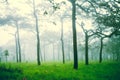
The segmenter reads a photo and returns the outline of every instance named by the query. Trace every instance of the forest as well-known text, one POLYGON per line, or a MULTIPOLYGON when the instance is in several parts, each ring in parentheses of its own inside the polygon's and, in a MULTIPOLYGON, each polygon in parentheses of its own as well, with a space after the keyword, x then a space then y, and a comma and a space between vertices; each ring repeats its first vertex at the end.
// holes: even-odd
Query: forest
POLYGON ((0 80, 120 80, 120 22, 120 0, 0 0, 0 9, 1 7, 0 14, 0 80))

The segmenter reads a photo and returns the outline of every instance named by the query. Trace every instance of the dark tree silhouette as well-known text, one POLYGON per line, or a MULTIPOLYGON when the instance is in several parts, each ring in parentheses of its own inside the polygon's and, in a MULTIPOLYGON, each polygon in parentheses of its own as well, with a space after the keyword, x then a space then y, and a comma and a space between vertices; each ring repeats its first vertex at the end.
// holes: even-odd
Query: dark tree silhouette
POLYGON ((76 0, 68 0, 71 2, 72 6, 72 23, 73 37, 73 45, 74 59, 74 69, 78 69, 78 60, 77 47, 77 39, 76 26, 76 0))
POLYGON ((78 23, 81 27, 85 35, 85 64, 88 65, 89 63, 89 56, 88 53, 89 55, 88 48, 89 50, 88 45, 89 38, 97 34, 98 33, 91 30, 86 30, 84 27, 84 23, 82 21, 81 25, 78 23))

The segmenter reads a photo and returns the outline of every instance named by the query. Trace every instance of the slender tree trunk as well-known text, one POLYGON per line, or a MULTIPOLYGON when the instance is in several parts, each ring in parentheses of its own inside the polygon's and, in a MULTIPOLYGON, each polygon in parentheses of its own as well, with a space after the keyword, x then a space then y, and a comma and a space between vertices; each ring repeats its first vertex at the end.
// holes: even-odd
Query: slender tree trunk
POLYGON ((55 51, 54 42, 53 45, 53 61, 55 61, 55 51))
POLYGON ((46 55, 45 48, 45 44, 44 46, 44 61, 46 61, 46 55))
POLYGON ((40 33, 37 33, 37 61, 39 66, 41 64, 40 59, 40 44, 39 39, 39 35, 38 34, 40 33))
POLYGON ((100 41, 100 48, 99 59, 99 63, 103 62, 102 61, 102 56, 103 44, 103 38, 101 38, 100 41))
POLYGON ((73 43, 74 57, 74 69, 78 69, 78 61, 77 48, 77 41, 76 28, 76 3, 75 5, 76 0, 71 0, 72 2, 72 23, 73 37, 73 43))
POLYGON ((1 56, 0 58, 0 63, 1 61, 1 56))
POLYGON ((35 1, 33 0, 33 7, 35 20, 36 29, 36 33, 37 43, 37 61, 38 65, 41 65, 40 56, 40 50, 41 52, 40 47, 40 41, 39 32, 38 19, 35 6, 35 1))
POLYGON ((41 62, 44 61, 44 53, 43 55, 41 51, 40 50, 41 55, 40 53, 40 58, 41 62))
POLYGON ((60 59, 60 46, 58 44, 58 50, 57 48, 58 52, 58 62, 60 59))
POLYGON ((88 65, 89 63, 88 50, 88 37, 89 39, 87 32, 85 32, 85 64, 88 65))
POLYGON ((18 42, 17 37, 17 33, 15 33, 15 39, 16 51, 16 58, 17 64, 19 60, 18 59, 18 42))
POLYGON ((6 64, 7 62, 7 55, 6 57, 6 64))
POLYGON ((64 50, 64 46, 63 33, 63 19, 61 19, 61 39, 62 51, 63 63, 64 65, 65 61, 65 55, 64 50))
POLYGON ((71 58, 71 47, 70 43, 71 45, 71 40, 69 38, 68 43, 68 59, 70 62, 71 58))
POLYGON ((68 56, 69 60, 68 58, 69 62, 71 60, 71 56, 70 53, 71 55, 70 50, 70 44, 68 47, 68 54, 69 52, 68 56))
POLYGON ((19 57, 19 61, 21 64, 21 47, 19 34, 19 29, 18 22, 16 21, 17 33, 17 37, 18 47, 19 57))
POLYGON ((116 61, 119 61, 119 51, 116 51, 116 61))

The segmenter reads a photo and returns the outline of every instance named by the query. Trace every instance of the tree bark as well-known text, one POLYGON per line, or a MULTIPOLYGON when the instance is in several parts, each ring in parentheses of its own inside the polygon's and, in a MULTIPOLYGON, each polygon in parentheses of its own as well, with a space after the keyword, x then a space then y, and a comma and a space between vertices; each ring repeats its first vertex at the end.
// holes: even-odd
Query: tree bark
POLYGON ((53 45, 53 61, 55 61, 55 51, 54 42, 53 45))
POLYGON ((61 41, 62 53, 63 61, 63 65, 65 62, 65 55, 64 50, 64 46, 63 33, 63 19, 61 19, 61 41))
POLYGON ((15 40, 16 52, 16 61, 18 64, 19 59, 18 58, 18 44, 17 35, 17 31, 15 34, 15 40))
POLYGON ((57 50, 58 52, 58 62, 60 59, 60 50, 61 46, 58 45, 57 49, 58 48, 57 50))
POLYGON ((70 44, 68 47, 68 56, 69 60, 68 58, 69 62, 71 59, 71 54, 70 56, 71 53, 70 48, 70 44))
POLYGON ((72 23, 73 37, 73 45, 74 59, 74 69, 78 69, 78 61, 77 48, 77 41, 76 28, 76 3, 75 5, 76 0, 71 0, 72 6, 72 23))
POLYGON ((21 58, 21 46, 20 42, 19 29, 18 22, 16 21, 17 33, 17 37, 18 49, 19 56, 19 60, 20 64, 22 59, 21 58))
POLYGON ((87 32, 85 32, 85 64, 88 65, 89 63, 88 50, 88 37, 89 39, 87 32))
POLYGON ((44 44, 44 63, 46 60, 46 52, 45 49, 46 51, 45 47, 46 48, 44 44))
POLYGON ((36 32, 37 44, 37 61, 38 65, 41 65, 40 56, 40 50, 41 52, 40 47, 40 41, 39 32, 38 19, 35 6, 35 1, 33 0, 33 8, 35 21, 36 28, 36 32))
POLYGON ((101 38, 100 41, 100 48, 99 59, 99 63, 103 62, 102 61, 102 56, 103 44, 103 38, 101 38))

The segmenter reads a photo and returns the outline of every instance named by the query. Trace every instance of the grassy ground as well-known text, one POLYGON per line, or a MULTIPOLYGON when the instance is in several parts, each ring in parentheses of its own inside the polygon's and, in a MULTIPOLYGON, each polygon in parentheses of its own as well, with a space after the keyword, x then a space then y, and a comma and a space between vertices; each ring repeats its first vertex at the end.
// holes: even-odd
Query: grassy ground
POLYGON ((60 63, 45 63, 40 66, 35 65, 37 64, 30 63, 32 64, 28 63, 21 63, 23 64, 17 63, 19 64, 13 63, 0 63, 0 80, 120 80, 120 63, 114 62, 105 62, 100 64, 98 63, 91 63, 91 64, 87 66, 82 63, 79 63, 79 68, 78 70, 74 70, 72 66, 74 65, 71 63, 62 64, 60 63))

